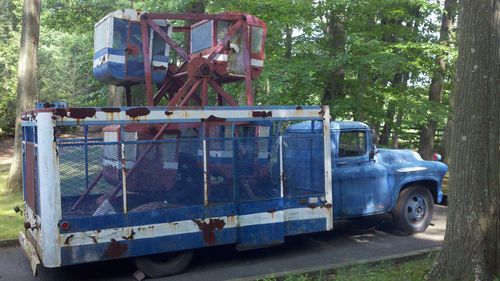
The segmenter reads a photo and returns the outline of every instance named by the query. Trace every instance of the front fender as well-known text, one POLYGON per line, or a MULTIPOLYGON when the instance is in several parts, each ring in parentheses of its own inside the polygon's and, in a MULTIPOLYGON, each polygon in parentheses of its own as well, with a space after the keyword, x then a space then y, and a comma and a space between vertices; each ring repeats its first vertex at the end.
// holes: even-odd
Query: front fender
POLYGON ((388 169, 389 171, 389 181, 393 188, 393 197, 391 209, 394 208, 401 190, 412 185, 423 185, 429 188, 436 202, 440 203, 443 197, 442 188, 442 181, 448 169, 447 165, 441 162, 427 161, 418 161, 416 162, 408 162, 389 165, 388 169))

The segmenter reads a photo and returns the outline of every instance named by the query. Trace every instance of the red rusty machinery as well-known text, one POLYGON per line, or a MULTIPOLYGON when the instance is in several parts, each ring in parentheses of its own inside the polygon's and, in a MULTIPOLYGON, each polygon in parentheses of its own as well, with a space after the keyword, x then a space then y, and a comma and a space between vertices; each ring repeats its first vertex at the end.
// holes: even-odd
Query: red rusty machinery
POLYGON ((264 56, 264 46, 267 29, 265 23, 256 17, 248 14, 231 12, 219 14, 171 13, 145 13, 141 15, 141 28, 143 59, 144 64, 147 105, 152 106, 157 105, 163 98, 167 98, 169 106, 175 106, 198 105, 203 106, 210 105, 209 86, 213 89, 216 96, 212 101, 216 101, 216 105, 237 105, 236 101, 223 88, 223 84, 239 81, 245 81, 246 105, 254 105, 254 97, 252 91, 252 80, 257 78, 262 71, 264 56), (169 64, 166 78, 157 87, 157 91, 154 90, 151 69, 150 38, 149 29, 154 30, 169 47, 176 52, 181 61, 180 65, 174 64, 169 64), (180 20, 197 23, 185 26, 173 26, 173 33, 185 33, 187 38, 187 47, 183 48, 158 25, 154 20, 166 20, 170 22, 180 20))

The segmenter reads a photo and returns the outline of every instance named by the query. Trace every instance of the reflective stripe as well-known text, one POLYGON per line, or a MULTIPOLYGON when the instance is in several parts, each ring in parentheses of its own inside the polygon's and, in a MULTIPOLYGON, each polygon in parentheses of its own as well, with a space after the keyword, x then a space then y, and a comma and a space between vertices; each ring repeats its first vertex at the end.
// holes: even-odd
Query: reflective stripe
MULTIPOLYGON (((93 68, 99 67, 108 62, 112 62, 121 64, 125 64, 125 56, 123 55, 106 54, 96 58, 93 62, 93 68)), ((160 66, 164 66, 166 69, 168 66, 168 62, 158 61, 154 60, 156 61, 152 61, 152 65, 155 66, 159 67, 160 66)))
MULTIPOLYGON (((201 231, 197 223, 191 219, 181 221, 129 227, 104 229, 100 230, 98 235, 93 231, 66 233, 60 235, 59 243, 60 247, 64 247, 82 245, 91 245, 96 243, 106 243, 113 239, 117 241, 122 241, 128 238, 133 230, 134 234, 134 240, 160 237, 165 236, 194 233, 201 231), (64 243, 69 236, 72 236, 70 245, 64 243)), ((322 208, 304 208, 297 208, 277 211, 272 213, 266 212, 257 213, 238 216, 236 220, 226 216, 206 218, 202 221, 208 222, 211 220, 218 219, 224 221, 224 229, 257 225, 271 224, 286 221, 291 221, 317 219, 327 218, 328 209, 322 208)))

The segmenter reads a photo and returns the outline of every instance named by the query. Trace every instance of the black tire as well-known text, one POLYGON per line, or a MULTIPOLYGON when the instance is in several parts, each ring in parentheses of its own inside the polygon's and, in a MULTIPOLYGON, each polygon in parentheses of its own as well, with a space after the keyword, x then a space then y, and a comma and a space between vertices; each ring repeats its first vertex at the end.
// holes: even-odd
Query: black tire
POLYGON ((392 213, 395 221, 398 227, 409 234, 424 232, 431 222, 433 215, 433 202, 432 195, 426 187, 422 186, 411 186, 404 189, 400 192, 395 208, 392 213))
POLYGON ((134 260, 134 262, 138 270, 142 271, 146 275, 151 278, 178 274, 184 271, 187 267, 191 261, 193 256, 193 251, 184 251, 182 252, 170 253, 139 257, 134 260))

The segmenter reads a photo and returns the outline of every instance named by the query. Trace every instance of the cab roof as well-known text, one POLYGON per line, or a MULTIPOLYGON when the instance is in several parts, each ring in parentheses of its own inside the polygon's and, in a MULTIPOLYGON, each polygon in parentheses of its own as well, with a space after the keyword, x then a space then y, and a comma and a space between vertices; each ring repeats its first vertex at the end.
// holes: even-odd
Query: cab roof
MULTIPOLYGON (((304 133, 313 131, 314 132, 322 132, 322 121, 305 121, 299 123, 293 124, 286 128, 285 133, 304 133), (312 127, 314 123, 314 130, 312 127)), ((330 126, 330 131, 349 130, 369 130, 369 126, 361 122, 355 121, 331 121, 330 126)))

